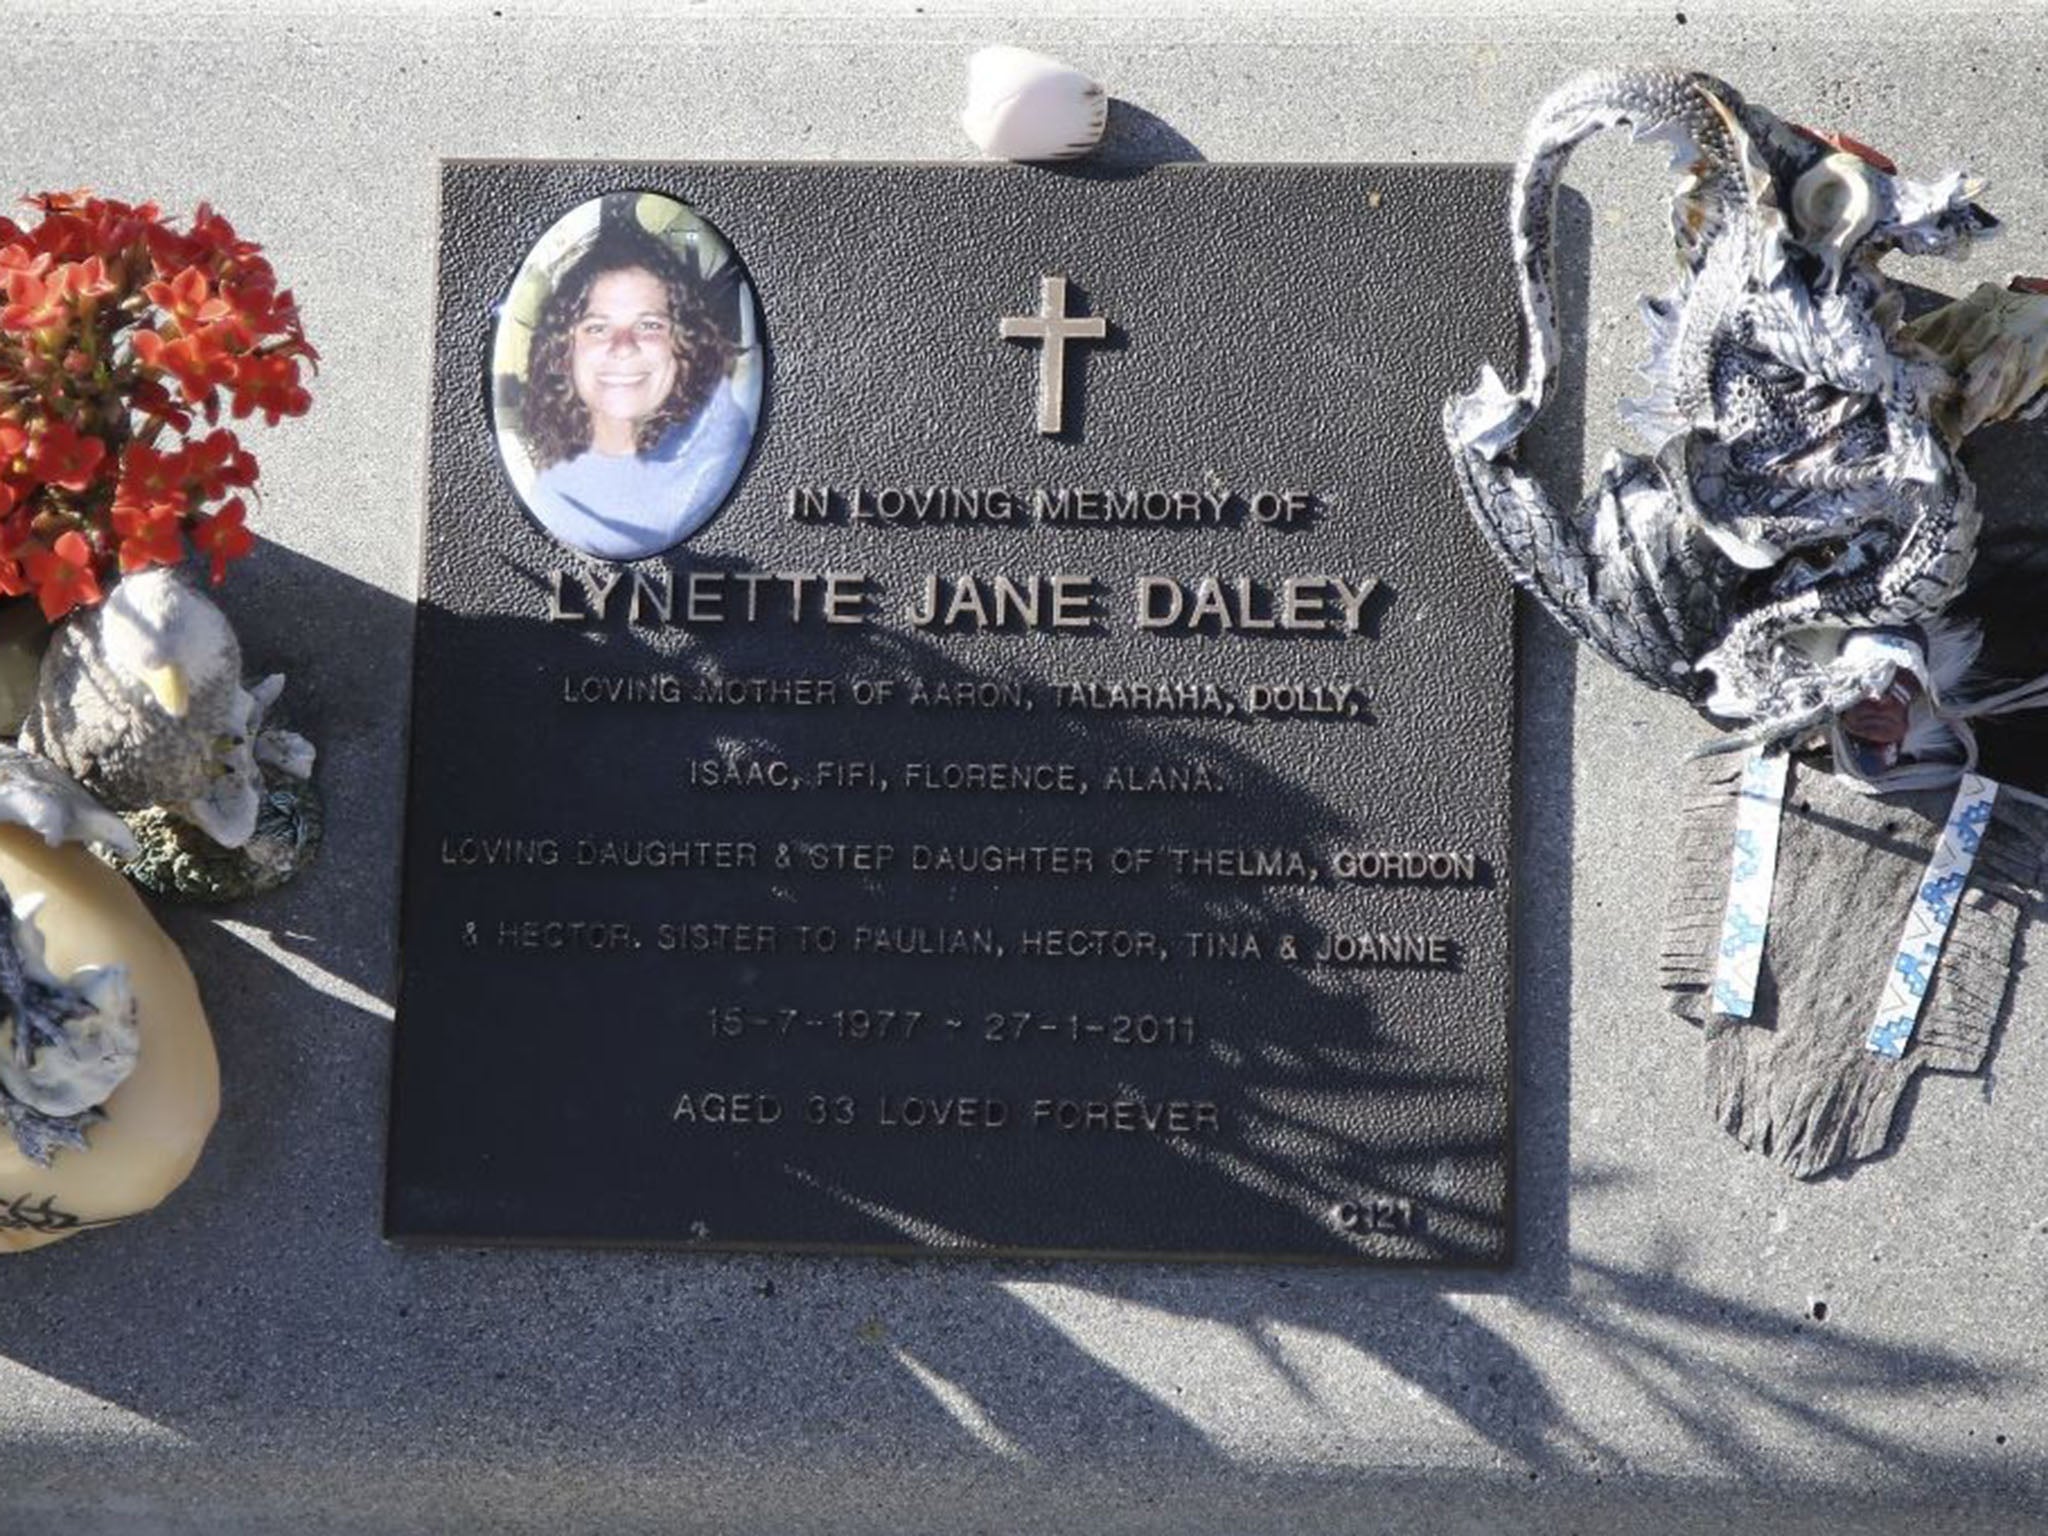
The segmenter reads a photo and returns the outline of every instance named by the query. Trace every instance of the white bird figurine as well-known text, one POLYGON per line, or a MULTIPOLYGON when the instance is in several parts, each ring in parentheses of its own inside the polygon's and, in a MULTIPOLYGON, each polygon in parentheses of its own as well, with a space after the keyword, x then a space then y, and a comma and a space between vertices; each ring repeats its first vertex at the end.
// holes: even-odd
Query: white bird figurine
MULTIPOLYGON (((57 630, 43 661, 36 700, 21 731, 21 745, 55 763, 116 811, 160 806, 191 822, 222 847, 239 848, 254 834, 264 789, 255 751, 263 713, 282 687, 282 678, 267 679, 253 692, 242 685, 240 646, 223 612, 194 585, 170 568, 157 568, 122 578, 102 605, 76 616, 57 630)), ((278 739, 266 746, 310 765, 312 747, 288 733, 270 733, 278 739)))

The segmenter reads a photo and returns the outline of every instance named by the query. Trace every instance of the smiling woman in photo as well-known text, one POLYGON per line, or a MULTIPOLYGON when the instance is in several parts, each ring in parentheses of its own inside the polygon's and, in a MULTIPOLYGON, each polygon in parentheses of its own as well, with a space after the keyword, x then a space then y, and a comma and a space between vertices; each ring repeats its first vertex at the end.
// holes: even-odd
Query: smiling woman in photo
POLYGON ((748 374, 742 390, 739 310, 751 301, 729 271, 707 280, 697 265, 697 242, 708 232, 692 218, 688 241, 651 232, 637 210, 643 203, 687 213, 670 199, 626 195, 603 198, 596 229, 563 252, 533 321, 516 400, 500 406, 501 442, 523 498, 538 520, 563 544, 605 560, 631 560, 654 554, 689 537, 710 521, 738 476, 751 443, 759 394, 758 372, 748 374))

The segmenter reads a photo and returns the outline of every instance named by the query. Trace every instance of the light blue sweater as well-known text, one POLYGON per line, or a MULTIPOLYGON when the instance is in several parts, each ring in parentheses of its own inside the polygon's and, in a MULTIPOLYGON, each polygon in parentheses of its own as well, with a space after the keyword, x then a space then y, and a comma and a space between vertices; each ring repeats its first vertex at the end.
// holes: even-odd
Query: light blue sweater
POLYGON ((737 478, 751 442, 754 425, 733 397, 729 379, 721 384, 691 422, 674 427, 645 455, 605 455, 590 449, 539 474, 530 503, 542 524, 563 544, 605 560, 632 560, 655 554, 689 537, 711 520, 737 478))

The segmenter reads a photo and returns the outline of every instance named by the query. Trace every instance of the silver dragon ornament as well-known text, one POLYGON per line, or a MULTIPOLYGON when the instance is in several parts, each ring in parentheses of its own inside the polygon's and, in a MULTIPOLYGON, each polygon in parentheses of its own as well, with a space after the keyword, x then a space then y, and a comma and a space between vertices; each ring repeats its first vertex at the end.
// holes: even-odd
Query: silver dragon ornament
MULTIPOLYGON (((1955 454, 1962 435, 1989 420, 2038 412, 2048 380, 2036 336, 2022 358, 1990 288, 1909 325, 1902 293, 1879 265, 1888 254, 1957 255, 1997 226, 1966 176, 1912 181, 1867 146, 1786 123, 1704 73, 1587 74, 1558 89, 1536 113, 1516 172, 1511 220, 1525 330, 1525 375, 1513 389, 1489 366, 1473 391, 1446 403, 1444 429, 1471 514, 1514 578, 1575 636, 1645 683, 1688 699, 1728 732, 1706 751, 1788 746, 1843 724, 1904 735, 1876 718, 1933 680, 1901 675, 1941 643, 1941 621, 1969 576, 1980 524, 1972 483, 1955 454), (1516 460, 1515 446, 1546 404, 1559 363, 1552 219, 1560 178, 1575 146, 1615 126, 1667 146, 1681 175, 1670 217, 1682 273, 1673 292, 1643 304, 1651 339, 1647 393, 1623 411, 1650 451, 1612 455, 1576 510, 1560 509, 1516 460), (1906 644, 1853 643, 1874 633, 1906 644)), ((1853 750, 1837 766, 1855 772, 1853 750)))

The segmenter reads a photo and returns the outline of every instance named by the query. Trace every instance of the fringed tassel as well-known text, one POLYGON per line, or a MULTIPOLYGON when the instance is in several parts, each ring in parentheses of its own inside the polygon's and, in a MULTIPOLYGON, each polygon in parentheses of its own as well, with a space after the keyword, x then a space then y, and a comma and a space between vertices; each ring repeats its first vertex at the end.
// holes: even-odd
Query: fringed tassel
POLYGON ((1715 1119, 1747 1149, 1772 1158, 1801 1180, 1819 1177, 1841 1163, 1874 1156, 1884 1149, 1901 1095, 1916 1066, 1861 1052, 1831 1073, 1776 1074, 1769 1056, 1756 1051, 1760 1030, 1730 1030, 1707 1044, 1707 1100, 1715 1119))

